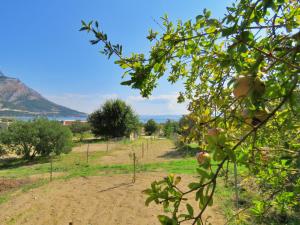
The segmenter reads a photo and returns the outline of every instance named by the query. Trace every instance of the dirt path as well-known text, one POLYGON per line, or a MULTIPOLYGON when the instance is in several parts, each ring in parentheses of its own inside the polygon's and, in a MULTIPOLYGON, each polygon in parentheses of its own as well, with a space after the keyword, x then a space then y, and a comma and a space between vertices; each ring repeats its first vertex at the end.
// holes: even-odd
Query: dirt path
MULTIPOLYGON (((71 222, 76 225, 159 225, 156 216, 162 212, 161 207, 153 204, 148 207, 144 206, 145 199, 145 195, 141 194, 141 191, 149 187, 150 182, 156 179, 160 179, 165 174, 157 173, 142 173, 137 175, 137 182, 131 185, 131 175, 120 175, 79 178, 66 181, 57 181, 14 197, 8 202, 0 205, 0 225, 7 225, 17 224, 28 225, 67 225, 71 222)), ((212 216, 210 222, 215 225, 225 224, 223 218, 216 208, 209 208, 206 216, 212 216)), ((186 186, 187 182, 191 180, 192 176, 183 176, 183 185, 186 186)))

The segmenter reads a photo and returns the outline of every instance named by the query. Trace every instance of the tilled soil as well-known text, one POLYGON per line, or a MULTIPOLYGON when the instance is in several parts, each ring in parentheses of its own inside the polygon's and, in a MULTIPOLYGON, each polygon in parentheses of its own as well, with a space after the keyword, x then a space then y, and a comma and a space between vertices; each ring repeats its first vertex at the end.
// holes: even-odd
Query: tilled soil
MULTIPOLYGON (((152 181, 160 179, 167 175, 164 173, 138 173, 136 183, 132 184, 132 174, 127 174, 99 175, 100 176, 76 178, 68 180, 56 180, 48 184, 24 193, 15 194, 9 201, 0 205, 0 225, 24 224, 25 225, 86 225, 159 225, 157 215, 162 214, 163 210, 161 205, 152 204, 148 207, 145 206, 146 197, 141 191, 149 187, 152 181)), ((160 162, 174 160, 176 156, 173 144, 169 141, 160 140, 154 142, 148 141, 148 149, 145 141, 143 149, 141 144, 133 147, 129 146, 113 144, 109 145, 109 149, 107 155, 94 159, 101 165, 124 164, 128 164, 132 163, 132 153, 135 151, 138 163, 147 163, 160 162)), ((216 206, 208 209, 204 217, 211 216, 209 221, 214 225, 221 225, 225 223, 224 219, 218 208, 216 206)), ((6 190, 23 185, 22 180, 5 181, 4 190, 6 190)), ((99 151, 107 151, 107 145, 102 144, 90 144, 89 149, 91 153, 99 151)), ((195 180, 192 176, 183 175, 181 185, 182 190, 186 190, 187 184, 195 180)), ((82 145, 72 150, 76 152, 82 152, 86 151, 87 145, 82 145)), ((29 181, 33 179, 44 178, 37 175, 34 177, 30 177, 29 181)), ((196 201, 191 203, 197 208, 196 201)), ((191 224, 190 221, 184 224, 191 224)), ((190 198, 194 198, 191 194, 190 198)), ((58 173, 57 176, 62 175, 58 173)))
MULTIPOLYGON (((129 146, 109 143, 108 152, 106 144, 89 144, 89 152, 93 153, 94 152, 103 152, 104 150, 108 154, 98 159, 98 163, 102 165, 123 164, 128 164, 132 163, 132 153, 135 153, 139 163, 151 163, 167 161, 174 160, 174 156, 173 158, 171 154, 175 152, 174 144, 168 140, 161 140, 157 141, 157 140, 153 142, 149 140, 147 145, 146 139, 143 146, 141 142, 141 144, 133 146, 129 146)), ((85 152, 87 148, 87 145, 81 145, 73 149, 73 152, 85 152)))
MULTIPOLYGON (((20 224, 25 225, 68 225, 71 223, 75 225, 158 225, 157 215, 162 214, 162 209, 160 205, 151 204, 148 208, 144 204, 146 196, 140 192, 148 187, 154 179, 160 179, 167 174, 157 173, 138 173, 136 183, 132 184, 132 177, 130 174, 122 175, 102 176, 82 178, 77 178, 65 181, 57 180, 47 185, 32 190, 26 193, 14 196, 10 201, 0 205, 0 225, 20 224)), ((216 207, 209 208, 205 216, 211 216, 210 223, 217 225, 225 224, 223 217, 216 207)), ((182 176, 182 189, 186 187, 187 183, 194 179, 192 176, 182 176)), ((190 222, 185 224, 192 224, 190 222)))
POLYGON ((30 179, 9 179, 1 177, 0 178, 0 194, 6 191, 23 186, 23 185, 31 183, 33 181, 30 179))

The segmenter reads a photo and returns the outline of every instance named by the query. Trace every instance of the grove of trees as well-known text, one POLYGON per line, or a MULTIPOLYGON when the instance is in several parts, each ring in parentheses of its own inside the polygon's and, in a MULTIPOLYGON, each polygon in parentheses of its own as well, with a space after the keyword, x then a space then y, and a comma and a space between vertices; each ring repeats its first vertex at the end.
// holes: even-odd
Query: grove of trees
POLYGON ((53 153, 58 155, 62 153, 67 153, 71 151, 72 145, 72 134, 69 128, 65 127, 57 121, 50 121, 46 119, 37 119, 32 121, 16 121, 11 124, 8 128, 1 131, 0 134, 0 139, 2 152, 12 152, 16 154, 21 156, 26 159, 33 159, 37 156, 48 156, 53 153))
POLYGON ((98 110, 89 115, 88 121, 92 128, 92 132, 95 136, 99 136, 109 138, 129 136, 133 132, 137 132, 139 128, 139 120, 137 115, 130 106, 123 101, 119 99, 115 99, 113 100, 109 100, 104 103, 98 110))
POLYGON ((196 171, 200 177, 188 186, 189 191, 183 191, 177 187, 181 177, 168 176, 160 181, 155 181, 145 192, 148 196, 146 204, 152 203, 161 204, 170 215, 158 215, 161 224, 180 224, 188 221, 192 224, 205 224, 204 212, 213 202, 217 185, 228 165, 242 166, 248 169, 248 176, 254 179, 254 184, 260 194, 247 209, 240 210, 237 214, 251 213, 252 217, 239 217, 240 224, 270 224, 277 218, 283 218, 283 224, 292 215, 298 215, 300 204, 300 100, 299 78, 300 66, 300 9, 298 0, 243 0, 229 5, 223 18, 213 18, 209 10, 205 10, 192 20, 172 22, 166 15, 161 20, 162 33, 150 29, 148 38, 152 46, 149 54, 134 53, 127 57, 123 55, 122 46, 118 44, 112 44, 105 33, 99 27, 98 22, 82 23, 81 29, 93 33, 92 44, 101 44, 103 53, 109 57, 115 56, 117 64, 125 70, 124 77, 128 79, 121 84, 140 90, 142 96, 148 97, 157 85, 159 78, 167 74, 169 83, 183 82, 185 89, 179 92, 178 102, 188 101, 190 112, 186 121, 189 139, 197 141, 206 154, 198 154, 199 166, 196 171), (193 193, 200 207, 194 208, 185 200, 187 195, 193 193), (179 208, 184 204, 186 212, 179 213, 179 208), (193 127, 188 125, 192 121, 193 127))

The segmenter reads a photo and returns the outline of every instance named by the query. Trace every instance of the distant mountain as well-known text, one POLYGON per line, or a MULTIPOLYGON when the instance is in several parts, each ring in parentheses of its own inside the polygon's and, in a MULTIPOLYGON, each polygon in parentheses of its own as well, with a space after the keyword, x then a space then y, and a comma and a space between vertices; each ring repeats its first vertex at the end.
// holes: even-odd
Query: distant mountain
POLYGON ((54 103, 48 100, 34 90, 28 87, 18 79, 5 76, 0 70, 0 116, 17 116, 15 117, 24 116, 39 116, 62 117, 77 117, 86 116, 86 114, 81 112, 76 111, 60 105, 54 103))

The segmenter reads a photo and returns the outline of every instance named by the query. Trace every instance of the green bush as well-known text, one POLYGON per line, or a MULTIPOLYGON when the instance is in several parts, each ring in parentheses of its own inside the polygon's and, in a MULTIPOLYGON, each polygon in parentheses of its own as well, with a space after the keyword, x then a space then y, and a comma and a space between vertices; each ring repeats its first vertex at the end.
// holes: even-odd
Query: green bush
POLYGON ((44 156, 48 156, 52 152, 58 155, 61 153, 67 153, 71 151, 72 145, 72 134, 69 128, 65 127, 58 122, 54 121, 50 121, 46 119, 38 119, 26 122, 24 121, 17 121, 10 125, 7 130, 5 130, 0 133, 0 139, 2 144, 9 150, 14 152, 18 155, 22 156, 26 159, 33 159, 36 155, 44 156))

